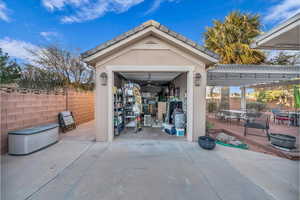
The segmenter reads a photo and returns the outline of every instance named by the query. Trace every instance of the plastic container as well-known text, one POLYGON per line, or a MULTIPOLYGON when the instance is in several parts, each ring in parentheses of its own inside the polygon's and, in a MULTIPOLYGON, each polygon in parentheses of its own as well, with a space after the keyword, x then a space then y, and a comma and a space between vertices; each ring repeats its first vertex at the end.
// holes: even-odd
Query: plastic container
POLYGON ((185 134, 185 129, 181 128, 176 128, 176 136, 184 136, 185 134))
POLYGON ((174 128, 174 125, 173 124, 163 123, 163 128, 166 129, 170 129, 174 128))
POLYGON ((176 128, 180 128, 181 129, 185 127, 185 114, 181 112, 179 113, 175 113, 175 126, 176 128))
POLYGON ((215 141, 216 140, 208 136, 201 136, 199 137, 198 138, 198 142, 199 146, 200 146, 204 149, 210 150, 214 149, 216 145, 215 141))
POLYGON ((166 133, 170 134, 171 135, 176 135, 176 129, 174 127, 170 129, 164 129, 166 133))

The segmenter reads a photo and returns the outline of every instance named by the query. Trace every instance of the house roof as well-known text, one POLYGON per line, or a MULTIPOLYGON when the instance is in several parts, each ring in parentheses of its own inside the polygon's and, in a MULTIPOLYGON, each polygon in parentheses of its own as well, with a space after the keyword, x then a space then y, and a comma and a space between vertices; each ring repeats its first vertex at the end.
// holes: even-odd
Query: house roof
POLYGON ((153 27, 158 30, 169 35, 178 40, 183 42, 193 48, 200 52, 205 54, 214 60, 218 60, 218 55, 214 53, 202 46, 180 34, 171 30, 165 26, 153 20, 150 20, 146 22, 110 40, 104 43, 99 45, 96 47, 81 54, 81 58, 85 59, 114 45, 138 33, 150 27, 153 27))
POLYGON ((283 81, 294 80, 299 84, 300 76, 300 66, 290 65, 255 65, 233 64, 218 64, 213 68, 209 69, 207 73, 207 85, 212 86, 250 86, 260 84, 279 82, 283 81))
POLYGON ((275 27, 269 31, 256 37, 253 44, 251 44, 252 49, 253 48, 262 49, 268 49, 289 50, 300 50, 300 13, 299 13, 284 22, 275 27))

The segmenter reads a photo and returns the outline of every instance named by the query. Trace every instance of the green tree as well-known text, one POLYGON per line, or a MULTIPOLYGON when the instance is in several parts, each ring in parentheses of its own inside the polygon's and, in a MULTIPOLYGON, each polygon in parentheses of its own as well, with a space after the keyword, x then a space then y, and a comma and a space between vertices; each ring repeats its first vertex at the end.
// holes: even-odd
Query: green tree
POLYGON ((216 53, 220 55, 220 63, 225 64, 259 64, 263 62, 265 58, 264 53, 259 50, 253 49, 249 46, 252 42, 254 37, 258 36, 261 32, 260 31, 260 19, 258 15, 247 14, 235 11, 226 16, 224 22, 217 20, 213 20, 213 27, 208 27, 204 35, 205 37, 205 46, 209 49, 216 53))
POLYGON ((11 60, 7 53, 4 53, 0 47, 0 84, 6 84, 15 83, 20 77, 21 73, 21 69, 19 65, 13 60, 11 60))

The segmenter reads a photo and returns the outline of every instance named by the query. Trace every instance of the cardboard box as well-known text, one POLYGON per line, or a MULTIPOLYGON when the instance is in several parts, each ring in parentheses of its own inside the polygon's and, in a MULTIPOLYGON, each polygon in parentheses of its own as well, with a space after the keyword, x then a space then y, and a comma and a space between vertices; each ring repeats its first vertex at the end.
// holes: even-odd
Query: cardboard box
POLYGON ((158 109, 157 113, 158 111, 157 116, 158 120, 163 120, 163 114, 167 113, 166 112, 166 106, 167 108, 166 103, 167 102, 158 102, 158 109))

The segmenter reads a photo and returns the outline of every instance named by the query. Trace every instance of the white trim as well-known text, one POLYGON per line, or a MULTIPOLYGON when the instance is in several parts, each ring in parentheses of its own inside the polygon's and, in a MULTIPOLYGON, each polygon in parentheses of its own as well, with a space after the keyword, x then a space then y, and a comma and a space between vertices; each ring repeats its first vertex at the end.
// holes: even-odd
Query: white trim
POLYGON ((194 104, 194 100, 193 89, 194 91, 193 82, 193 78, 194 70, 189 70, 187 74, 187 130, 187 139, 189 142, 193 142, 193 122, 194 109, 193 108, 194 104), (192 134, 188 134, 191 133, 192 133, 192 134))
POLYGON ((141 72, 145 71, 158 72, 181 72, 194 71, 195 67, 193 66, 179 66, 169 65, 171 66, 165 65, 159 66, 155 65, 151 66, 152 65, 109 65, 105 67, 109 70, 116 72, 141 72))
POLYGON ((300 66, 294 65, 258 65, 238 64, 219 64, 212 68, 208 69, 208 73, 226 73, 230 74, 234 73, 236 74, 241 73, 250 74, 254 73, 269 74, 300 74, 300 66))
POLYGON ((114 102, 113 95, 112 89, 114 85, 113 86, 114 80, 114 75, 112 71, 108 70, 108 96, 107 94, 108 102, 108 141, 111 142, 113 141, 114 133, 113 113, 114 107, 113 100, 114 102))
POLYGON ((264 44, 277 37, 280 36, 290 30, 297 27, 298 26, 300 26, 300 13, 289 19, 285 22, 267 32, 255 38, 254 37, 254 41, 251 45, 250 44, 251 48, 268 49, 274 49, 278 48, 275 46, 264 46, 264 44))
POLYGON ((130 43, 129 42, 139 38, 146 35, 148 34, 146 33, 150 34, 149 29, 151 28, 149 27, 125 39, 120 41, 115 44, 100 51, 83 59, 84 62, 90 62, 94 59, 113 50, 114 49, 126 44, 126 43, 130 43))
MULTIPOLYGON (((142 50, 137 48, 134 45, 130 48, 125 48, 125 49, 115 53, 112 55, 104 58, 95 65, 95 68, 102 66, 103 66, 110 61, 125 55, 130 52, 133 51, 138 50, 142 50)), ((202 64, 203 62, 196 58, 185 52, 184 53, 179 49, 177 47, 175 48, 170 44, 166 44, 170 46, 162 49, 166 50, 167 50, 175 54, 184 58, 189 61, 195 65, 202 64)), ((166 43, 165 41, 160 38, 156 38, 163 41, 162 42, 166 43)), ((151 48, 151 50, 161 50, 161 49, 157 49, 151 48)), ((143 49, 146 50, 150 50, 148 49, 143 49)), ((155 39, 155 36, 151 36, 154 37, 155 39)), ((166 45, 165 43, 164 45, 166 45)))
POLYGON ((113 65, 107 65, 106 68, 108 75, 108 98, 108 122, 109 126, 108 131, 108 142, 112 142, 114 137, 113 128, 113 96, 112 92, 113 82, 114 81, 113 77, 113 73, 116 72, 128 72, 132 71, 137 72, 143 72, 147 71, 152 72, 187 72, 187 105, 188 103, 187 110, 187 131, 188 135, 187 136, 187 140, 191 142, 193 141, 193 108, 194 104, 193 97, 193 78, 194 66, 157 66, 123 65, 125 66, 117 65, 119 66, 113 65))
POLYGON ((95 59, 108 53, 119 47, 125 46, 128 43, 133 43, 141 38, 145 37, 149 35, 153 35, 153 34, 158 37, 170 41, 178 46, 182 47, 199 56, 209 61, 209 62, 216 63, 219 61, 215 58, 207 54, 206 54, 200 50, 196 49, 193 47, 178 39, 173 37, 154 27, 149 27, 145 29, 137 33, 136 33, 129 37, 116 43, 111 46, 104 49, 98 52, 83 59, 84 62, 91 62, 95 59))
POLYGON ((201 51, 194 48, 184 42, 165 33, 158 29, 154 28, 153 27, 153 32, 157 34, 157 36, 163 38, 161 39, 166 39, 173 42, 174 43, 183 47, 187 49, 195 54, 200 56, 200 57, 204 58, 213 63, 218 63, 219 60, 213 57, 206 54, 201 51))

